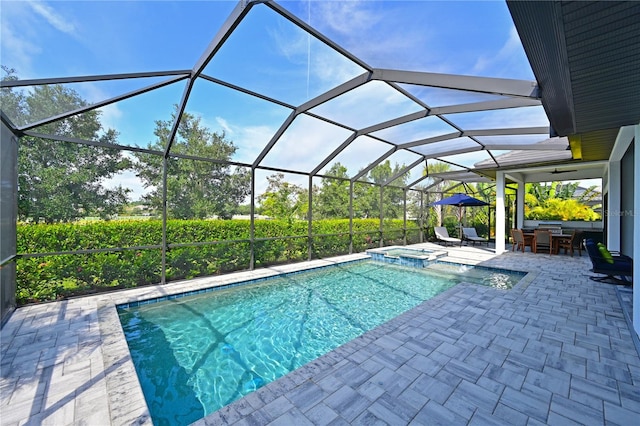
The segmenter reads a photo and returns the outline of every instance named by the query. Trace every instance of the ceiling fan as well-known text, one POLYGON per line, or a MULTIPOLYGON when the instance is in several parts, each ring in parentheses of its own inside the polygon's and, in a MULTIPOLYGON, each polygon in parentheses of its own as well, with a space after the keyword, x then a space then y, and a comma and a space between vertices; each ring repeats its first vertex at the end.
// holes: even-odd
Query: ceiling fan
POLYGON ((560 174, 564 173, 577 172, 577 170, 558 170, 557 168, 550 172, 550 174, 560 174))

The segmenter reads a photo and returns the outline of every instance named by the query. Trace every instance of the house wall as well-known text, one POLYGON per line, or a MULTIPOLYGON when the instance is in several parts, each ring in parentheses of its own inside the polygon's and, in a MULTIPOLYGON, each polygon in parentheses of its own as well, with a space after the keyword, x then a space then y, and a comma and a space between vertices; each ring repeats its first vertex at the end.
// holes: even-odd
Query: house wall
MULTIPOLYGON (((633 316, 632 320, 636 335, 640 337, 640 268, 637 267, 637 263, 640 258, 640 239, 631 233, 633 241, 633 249, 632 256, 636 262, 634 269, 633 283, 633 299, 632 306, 633 316)), ((640 189, 640 122, 634 128, 634 186, 640 189)), ((632 214, 634 229, 640 230, 640 196, 633 193, 631 195, 634 201, 632 214)))
POLYGON ((18 139, 4 123, 2 123, 0 138, 0 260, 0 325, 4 323, 16 306, 16 272, 14 259, 16 254, 16 225, 17 203, 17 161, 18 139))

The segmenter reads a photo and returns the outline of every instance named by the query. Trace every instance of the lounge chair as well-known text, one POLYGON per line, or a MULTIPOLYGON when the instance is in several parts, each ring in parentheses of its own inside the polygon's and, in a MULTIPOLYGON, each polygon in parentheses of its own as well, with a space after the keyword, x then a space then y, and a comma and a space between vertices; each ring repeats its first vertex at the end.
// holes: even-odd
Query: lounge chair
POLYGON ((633 267, 633 261, 631 257, 615 252, 609 254, 612 256, 607 256, 608 250, 601 250, 595 242, 591 239, 585 239, 583 243, 592 264, 592 272, 605 275, 601 277, 589 277, 594 281, 628 285, 632 285, 633 267))
POLYGON ((458 238, 450 237, 446 228, 447 227, 434 227, 434 229, 435 235, 437 240, 442 241, 445 243, 445 247, 448 243, 456 244, 460 244, 461 246, 462 240, 458 238))
POLYGON ((484 238, 478 236, 475 228, 473 227, 468 227, 466 228, 462 228, 462 232, 463 240, 472 242, 474 246, 476 242, 477 243, 486 243, 488 247, 488 239, 484 238))

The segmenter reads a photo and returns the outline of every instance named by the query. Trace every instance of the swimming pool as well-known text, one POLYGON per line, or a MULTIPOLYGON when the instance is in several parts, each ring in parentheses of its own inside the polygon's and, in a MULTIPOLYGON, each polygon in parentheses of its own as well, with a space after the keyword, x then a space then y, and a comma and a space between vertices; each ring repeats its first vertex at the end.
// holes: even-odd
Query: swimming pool
POLYGON ((155 424, 188 424, 220 408, 299 367, 457 284, 462 278, 431 273, 427 270, 384 264, 371 261, 363 261, 278 277, 253 284, 155 303, 119 309, 119 314, 142 389, 155 424))

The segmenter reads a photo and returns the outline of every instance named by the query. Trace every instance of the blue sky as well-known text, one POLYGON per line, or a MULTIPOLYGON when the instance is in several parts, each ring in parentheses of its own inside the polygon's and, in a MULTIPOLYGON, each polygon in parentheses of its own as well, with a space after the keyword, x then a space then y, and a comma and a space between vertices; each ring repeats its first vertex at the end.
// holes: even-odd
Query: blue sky
MULTIPOLYGON (((1 64, 15 69, 20 79, 190 69, 200 57, 237 3, 228 1, 1 1, 1 64)), ((279 4, 369 65, 380 68, 533 80, 534 78, 504 1, 286 1, 279 4)), ((362 69, 278 16, 264 5, 256 5, 205 70, 207 74, 296 105, 361 73, 362 69)), ((239 148, 235 160, 251 163, 291 110, 201 80, 186 109, 200 117, 205 125, 216 131, 223 131, 239 148)), ((182 82, 102 109, 103 125, 119 130, 121 144, 145 146, 153 140, 154 120, 167 119, 185 87, 182 82)), ((345 138, 343 129, 330 129, 320 120, 306 118, 292 127, 265 160, 264 164, 282 168, 294 162, 304 171, 310 171, 345 138)), ((357 127, 384 120, 389 111, 380 105, 391 105, 394 113, 408 113, 416 108, 376 82, 317 108, 314 112, 333 118, 338 117, 357 127)), ((516 127, 548 124, 541 107, 520 111, 484 113, 481 117, 457 117, 468 126, 516 127)), ((69 85, 90 101, 98 101, 153 83, 159 79, 69 85)), ((355 175, 364 157, 371 161, 389 146, 372 140, 363 140, 338 158, 355 175)), ((432 106, 484 100, 461 97, 455 92, 414 87, 406 88, 432 106)), ((409 141, 450 131, 440 123, 427 122, 434 127, 407 126, 384 135, 409 141)), ((467 155, 465 166, 485 158, 487 154, 467 155)), ((414 157, 405 153, 393 160, 408 164, 414 157)), ((120 180, 133 188, 138 184, 129 176, 120 180)), ((417 168, 411 180, 420 175, 417 168)))

